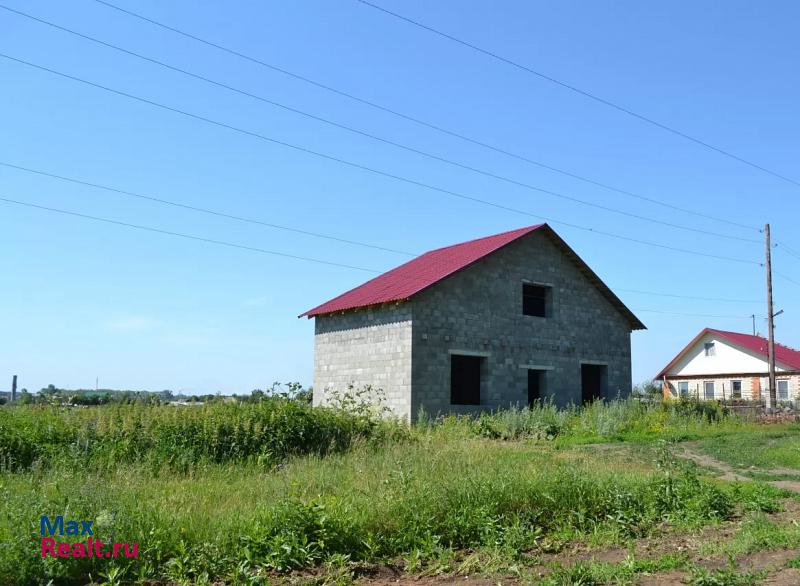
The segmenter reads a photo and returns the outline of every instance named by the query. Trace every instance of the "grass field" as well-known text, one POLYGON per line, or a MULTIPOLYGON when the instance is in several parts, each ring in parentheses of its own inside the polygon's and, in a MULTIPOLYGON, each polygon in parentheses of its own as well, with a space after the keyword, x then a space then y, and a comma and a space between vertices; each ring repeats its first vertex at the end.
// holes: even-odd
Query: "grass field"
POLYGON ((744 470, 751 469, 785 469, 787 473, 795 472, 800 477, 800 446, 793 428, 765 431, 757 434, 747 433, 735 433, 724 437, 708 438, 703 440, 699 445, 706 452, 736 468, 744 470))
MULTIPOLYGON (((213 405, 181 409, 176 407, 8 408, 0 410, 0 453, 4 461, 0 484, 0 582, 6 584, 86 584, 177 584, 346 583, 356 579, 377 580, 387 571, 435 582, 440 575, 484 576, 486 580, 549 584, 630 584, 658 576, 699 584, 755 584, 774 571, 791 572, 800 555, 800 530, 791 521, 799 509, 792 494, 763 482, 724 482, 702 475, 671 442, 689 440, 723 459, 731 437, 758 453, 765 429, 736 420, 717 408, 688 404, 667 407, 629 401, 558 411, 547 405, 532 410, 513 410, 475 419, 423 420, 412 428, 337 411, 315 410, 288 400, 276 399, 253 405, 213 405), (138 558, 41 558, 40 516, 60 514, 67 519, 92 520, 99 539, 138 543, 138 558), (738 567, 739 561, 764 551, 785 553, 779 567, 738 567)), ((785 425, 765 433, 796 447, 800 444, 800 427, 785 425)))

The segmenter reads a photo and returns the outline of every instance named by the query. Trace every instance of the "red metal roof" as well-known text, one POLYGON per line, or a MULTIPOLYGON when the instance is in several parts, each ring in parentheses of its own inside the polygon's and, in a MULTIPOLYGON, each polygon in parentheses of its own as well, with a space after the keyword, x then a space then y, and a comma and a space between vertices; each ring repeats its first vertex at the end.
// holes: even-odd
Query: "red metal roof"
POLYGON ((516 240, 535 231, 543 231, 564 254, 576 263, 581 271, 626 318, 633 329, 646 329, 638 319, 569 246, 546 224, 539 224, 461 243, 428 252, 302 314, 307 317, 359 308, 384 303, 405 300, 516 240))
POLYGON ((406 299, 439 281, 451 274, 460 270, 515 240, 544 226, 539 224, 461 243, 430 251, 310 310, 300 316, 312 316, 406 299))
MULTIPOLYGON (((709 328, 705 328, 655 377, 660 380, 687 351, 693 347, 705 334, 712 334, 739 347, 768 358, 768 340, 763 337, 709 328)), ((776 362, 792 369, 800 370, 800 351, 775 343, 775 358, 776 362)))

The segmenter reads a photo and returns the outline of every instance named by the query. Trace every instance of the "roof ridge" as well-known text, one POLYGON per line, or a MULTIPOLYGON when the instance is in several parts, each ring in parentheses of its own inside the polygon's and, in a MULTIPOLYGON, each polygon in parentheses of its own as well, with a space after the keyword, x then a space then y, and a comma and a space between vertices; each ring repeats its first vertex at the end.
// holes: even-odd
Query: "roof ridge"
MULTIPOLYGON (((726 331, 728 330, 709 329, 712 331, 723 333, 733 334, 757 339, 761 341, 768 342, 768 340, 766 337, 756 334, 751 334, 740 332, 726 331)), ((775 346, 779 346, 785 348, 794 352, 800 352, 800 349, 799 349, 777 341, 774 341, 775 346)))
POLYGON ((408 299, 457 272, 466 269, 478 261, 535 232, 541 231, 563 255, 574 261, 589 280, 627 320, 633 329, 645 329, 644 325, 636 317, 569 246, 545 222, 510 230, 431 250, 403 263, 336 297, 303 313, 300 317, 308 317, 352 310, 390 302, 397 302, 408 299))
POLYGON ((762 336, 755 335, 742 332, 737 332, 728 330, 724 330, 716 328, 706 328, 708 331, 721 333, 726 334, 730 334, 746 336, 752 337, 763 338, 762 336))
POLYGON ((485 240, 492 239, 508 235, 514 233, 523 233, 527 231, 529 232, 542 227, 546 225, 546 223, 542 223, 514 229, 491 235, 481 237, 441 247, 428 250, 420 255, 421 256, 431 253, 457 247, 476 243, 485 240))

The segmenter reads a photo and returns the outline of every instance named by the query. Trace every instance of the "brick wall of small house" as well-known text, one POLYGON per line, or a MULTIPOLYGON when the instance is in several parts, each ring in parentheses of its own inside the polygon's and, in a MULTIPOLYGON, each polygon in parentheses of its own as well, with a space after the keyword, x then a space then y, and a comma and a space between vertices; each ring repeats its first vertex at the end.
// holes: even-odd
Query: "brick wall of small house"
POLYGON ((330 399, 332 392, 344 393, 351 384, 358 388, 367 385, 383 391, 385 403, 398 417, 408 420, 411 412, 411 347, 412 343, 411 304, 401 303, 336 314, 315 316, 314 384, 314 406, 324 404, 330 399))
MULTIPOLYGON (((766 375, 760 376, 744 375, 739 377, 726 375, 727 376, 712 376, 704 378, 676 378, 668 380, 667 384, 671 398, 677 398, 679 394, 680 382, 688 383, 689 396, 693 398, 706 399, 704 382, 715 382, 714 400, 732 399, 732 381, 737 380, 741 381, 741 399, 746 400, 762 400, 768 386, 768 380, 766 375)), ((800 399, 800 374, 785 374, 777 373, 776 381, 789 380, 789 400, 794 401, 800 399)))
POLYGON ((464 412, 527 404, 527 366, 545 367, 545 393, 559 406, 581 402, 581 362, 607 364, 607 397, 627 396, 631 390, 630 326, 628 322, 571 261, 542 233, 532 233, 413 298, 412 416, 422 407, 427 413, 464 412), (450 355, 459 352, 485 354, 480 407, 450 405, 450 355), (545 318, 522 315, 522 286, 525 281, 552 285, 552 314, 545 318))

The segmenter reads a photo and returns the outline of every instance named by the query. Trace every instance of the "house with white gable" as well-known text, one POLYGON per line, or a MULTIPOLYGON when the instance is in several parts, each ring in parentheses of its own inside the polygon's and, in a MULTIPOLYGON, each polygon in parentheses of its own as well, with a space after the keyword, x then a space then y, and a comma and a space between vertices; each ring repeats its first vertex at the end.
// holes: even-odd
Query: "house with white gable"
MULTIPOLYGON (((663 384, 665 398, 689 397, 704 400, 737 399, 759 401, 768 394, 768 340, 759 336, 705 328, 655 377, 663 384)), ((775 343, 777 401, 782 402, 797 400, 800 393, 800 351, 775 343)))

